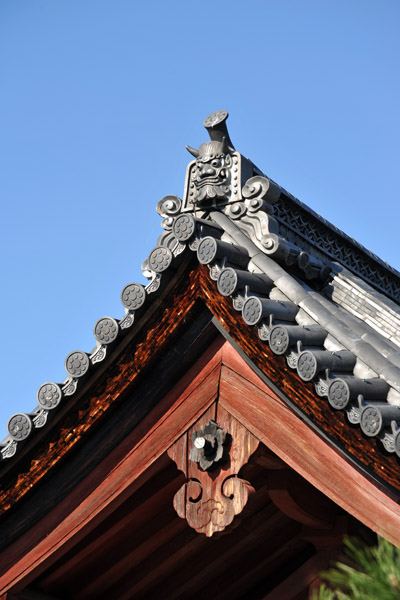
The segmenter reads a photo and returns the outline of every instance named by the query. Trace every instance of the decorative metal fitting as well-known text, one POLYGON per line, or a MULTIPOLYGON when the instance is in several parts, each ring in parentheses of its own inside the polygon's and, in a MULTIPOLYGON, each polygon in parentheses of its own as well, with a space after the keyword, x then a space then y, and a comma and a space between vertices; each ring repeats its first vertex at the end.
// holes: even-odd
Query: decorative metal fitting
POLYGON ((224 430, 214 421, 210 420, 205 427, 192 433, 192 441, 193 445, 190 451, 189 457, 191 461, 198 463, 200 468, 205 471, 213 470, 217 466, 227 460, 228 456, 228 447, 230 440, 230 435, 224 430))

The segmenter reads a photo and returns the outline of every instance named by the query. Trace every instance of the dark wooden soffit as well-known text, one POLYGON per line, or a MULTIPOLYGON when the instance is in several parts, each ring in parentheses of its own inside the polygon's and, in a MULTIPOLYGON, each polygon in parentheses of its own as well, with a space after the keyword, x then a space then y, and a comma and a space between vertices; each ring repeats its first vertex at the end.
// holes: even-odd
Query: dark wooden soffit
POLYGON ((127 394, 131 394, 135 387, 154 367, 176 338, 183 335, 190 315, 197 301, 201 299, 244 353, 290 404, 298 409, 339 448, 353 458, 381 483, 390 485, 393 492, 400 492, 400 469, 398 460, 393 456, 386 456, 375 440, 366 439, 359 428, 351 428, 342 412, 332 410, 326 401, 315 395, 313 384, 303 382, 287 365, 285 358, 274 355, 266 344, 260 340, 255 329, 246 325, 239 314, 233 309, 230 301, 216 292, 215 283, 208 277, 208 268, 199 265, 194 269, 192 261, 175 276, 172 286, 153 312, 147 322, 125 346, 123 353, 115 360, 112 354, 102 375, 58 425, 53 427, 44 440, 32 448, 28 456, 17 464, 19 472, 5 480, 0 496, 0 512, 6 511, 34 487, 78 446, 88 433, 104 419, 127 394))
POLYGON ((185 430, 192 425, 218 396, 221 365, 221 340, 216 340, 208 350, 186 374, 123 441, 98 465, 88 477, 77 485, 74 490, 28 531, 0 554, 0 593, 11 590, 18 591, 62 556, 133 494, 145 481, 153 476, 157 461, 185 430))
MULTIPOLYGON (((76 449, 92 430, 96 428, 135 387, 162 359, 175 340, 184 334, 189 318, 198 299, 201 273, 197 270, 189 268, 192 261, 184 265, 164 292, 146 312, 123 343, 123 352, 118 352, 119 348, 114 348, 105 362, 105 367, 94 383, 85 386, 71 405, 65 405, 62 416, 56 422, 49 424, 44 437, 39 435, 31 443, 28 450, 10 464, 10 472, 1 476, 0 503, 0 515, 12 507, 61 463, 76 449)), ((177 356, 175 360, 179 361, 181 357, 177 356)))
MULTIPOLYGON (((46 516, 0 554, 0 594, 9 591, 17 594, 54 564, 134 494, 143 478, 154 476, 154 468, 165 453, 205 412, 218 399, 219 405, 293 469, 345 510, 396 544, 400 544, 400 512, 397 504, 366 477, 336 448, 330 445, 297 416, 254 372, 228 342, 222 344, 217 340, 187 373, 102 463, 46 516)), ((280 487, 271 485, 273 502, 288 504, 288 500, 279 496, 280 487)))

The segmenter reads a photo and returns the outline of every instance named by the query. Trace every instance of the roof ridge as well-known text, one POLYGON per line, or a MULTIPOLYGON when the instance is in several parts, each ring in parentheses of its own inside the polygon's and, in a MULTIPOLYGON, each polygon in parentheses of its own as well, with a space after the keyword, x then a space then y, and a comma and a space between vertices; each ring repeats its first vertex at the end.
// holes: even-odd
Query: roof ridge
MULTIPOLYGON (((183 261, 188 249, 196 251, 200 262, 209 265, 211 278, 217 282, 220 294, 232 297, 234 310, 241 311, 246 323, 251 326, 258 325, 259 338, 269 343, 274 354, 286 354, 289 367, 296 369, 301 379, 315 382, 316 394, 328 398, 332 406, 339 409, 329 391, 342 372, 353 377, 347 403, 342 405, 352 423, 360 424, 365 434, 379 436, 387 451, 400 455, 400 367, 396 348, 387 340, 378 335, 377 328, 361 320, 322 295, 322 291, 338 272, 337 266, 328 259, 332 254, 329 244, 336 245, 337 239, 323 239, 327 249, 318 242, 321 233, 315 225, 316 220, 375 261, 374 256, 262 174, 255 166, 227 144, 226 137, 213 130, 210 134, 212 141, 190 150, 197 158, 188 165, 183 201, 173 194, 165 197, 156 204, 164 231, 142 265, 142 272, 150 281, 146 286, 136 283, 126 284, 120 296, 126 312, 122 318, 103 317, 96 322, 94 329, 96 345, 92 352, 72 351, 65 360, 67 378, 61 383, 45 382, 38 390, 36 408, 30 413, 15 413, 8 422, 8 436, 0 444, 0 456, 4 459, 15 456, 18 444, 26 441, 34 430, 45 426, 50 412, 58 407, 62 399, 74 395, 91 370, 104 360, 110 347, 123 337, 151 303, 161 294, 183 261), (363 416, 372 405, 381 417, 379 426, 363 425, 363 416), (271 331, 286 341, 285 351, 271 339, 271 331), (381 384, 371 383, 372 398, 362 382, 380 377, 381 384), (275 285, 280 294, 269 294, 275 285), (299 214, 292 216, 293 206, 297 207, 299 214), (302 313, 302 325, 295 320, 302 313), (311 220, 304 220, 305 212, 311 220)), ((218 113, 218 119, 207 118, 208 129, 223 126, 228 113, 218 113)), ((340 260, 346 264, 354 257, 351 252, 340 260)), ((400 275, 392 269, 391 274, 397 279, 400 275)), ((351 269, 359 275, 361 267, 351 269)))

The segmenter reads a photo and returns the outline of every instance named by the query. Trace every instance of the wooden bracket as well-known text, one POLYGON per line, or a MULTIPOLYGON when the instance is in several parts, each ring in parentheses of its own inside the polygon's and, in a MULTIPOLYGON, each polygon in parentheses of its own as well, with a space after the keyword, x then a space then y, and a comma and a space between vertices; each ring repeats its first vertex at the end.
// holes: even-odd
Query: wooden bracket
POLYGON ((167 452, 169 456, 189 480, 178 490, 174 498, 174 508, 179 516, 186 519, 189 525, 198 532, 210 537, 216 532, 224 530, 243 509, 247 502, 249 496, 254 490, 250 484, 237 476, 240 469, 249 459, 258 446, 259 442, 253 435, 222 407, 215 402, 191 428, 174 443, 167 452), (199 437, 199 432, 204 432, 213 420, 224 433, 219 436, 221 440, 229 439, 229 444, 224 443, 224 451, 223 460, 219 460, 210 471, 205 462, 197 459, 197 453, 193 449, 194 443, 199 437))
POLYGON ((332 529, 334 526, 336 509, 334 504, 321 493, 302 478, 294 472, 287 469, 268 471, 268 491, 271 499, 274 503, 281 511, 294 520, 306 526, 316 529, 332 529))

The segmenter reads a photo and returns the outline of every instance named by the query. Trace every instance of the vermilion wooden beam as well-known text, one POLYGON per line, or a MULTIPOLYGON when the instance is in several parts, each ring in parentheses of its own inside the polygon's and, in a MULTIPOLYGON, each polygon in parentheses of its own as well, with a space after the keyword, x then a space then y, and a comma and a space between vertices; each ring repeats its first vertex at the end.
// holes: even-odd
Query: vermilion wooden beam
POLYGON ((368 526, 396 544, 400 546, 400 511, 397 503, 372 480, 332 445, 324 439, 287 406, 250 368, 230 345, 216 343, 140 424, 91 475, 91 485, 84 481, 28 533, 0 555, 2 570, 0 578, 0 595, 8 591, 16 594, 70 549, 127 498, 132 494, 140 477, 198 418, 218 396, 222 406, 288 465, 344 509, 368 526))
MULTIPOLYGON (((159 553, 159 549, 166 545, 176 547, 175 541, 182 539, 182 535, 187 537, 187 529, 182 521, 175 518, 164 525, 162 520, 157 520, 157 532, 149 531, 149 538, 140 545, 129 551, 121 558, 97 575, 86 585, 80 585, 78 590, 74 596, 74 600, 90 600, 106 594, 108 589, 110 599, 114 595, 121 600, 121 582, 127 574, 129 582, 128 587, 132 587, 132 582, 140 581, 145 577, 143 565, 150 559, 153 567, 150 574, 150 580, 154 580, 160 565, 158 559, 155 566, 153 562, 153 556, 159 553), (174 543, 170 544, 172 539, 174 543)), ((190 542, 182 544, 183 556, 190 551, 190 542)), ((173 551, 170 547, 167 555, 170 560, 173 555, 173 551)))
POLYGON ((221 374, 219 399, 222 405, 269 448, 294 470, 345 510, 369 527, 396 545, 400 547, 400 507, 367 473, 362 471, 336 448, 303 421, 260 379, 256 380, 256 375, 232 347, 224 346, 223 365, 221 374), (233 361, 229 362, 232 354, 233 361), (239 370, 240 359, 242 363, 239 370))
MULTIPOLYGON (((164 485, 151 497, 143 498, 143 502, 131 509, 127 509, 123 516, 119 518, 114 524, 107 528, 101 533, 97 534, 97 529, 95 537, 86 543, 84 547, 62 562, 57 568, 51 569, 51 571, 45 578, 41 578, 40 585, 40 589, 47 589, 62 578, 68 578, 69 573, 75 571, 79 565, 84 566, 89 559, 92 564, 96 558, 100 558, 104 548, 116 545, 120 546, 124 536, 124 531, 131 531, 130 528, 134 522, 142 524, 146 522, 147 516, 151 510, 154 514, 161 510, 165 502, 165 498, 173 495, 184 476, 176 471, 175 476, 170 476, 169 482, 164 485)), ((100 588, 103 582, 111 578, 109 571, 111 568, 107 566, 107 568, 102 568, 101 571, 92 582, 96 586, 100 588)), ((160 519, 157 525, 158 530, 162 528, 163 521, 160 519)), ((134 564, 133 558, 129 557, 130 568, 133 568, 134 564)), ((137 537, 137 530, 135 534, 137 537)))
POLYGON ((88 482, 84 481, 25 536, 19 539, 0 555, 0 593, 8 591, 18 592, 25 587, 79 541, 135 491, 135 483, 183 432, 192 425, 218 395, 221 360, 221 340, 216 340, 209 349, 133 432, 92 472, 91 479, 98 482, 97 487, 88 492, 88 482))

